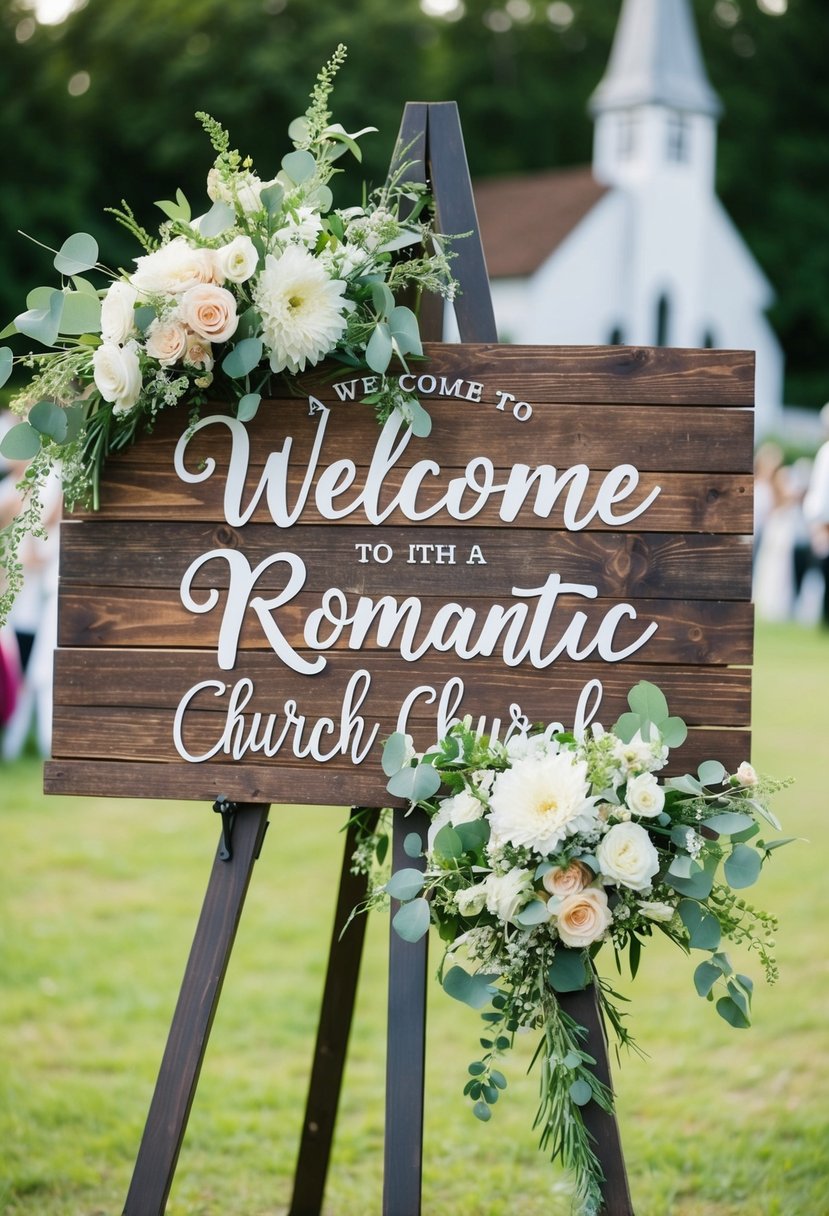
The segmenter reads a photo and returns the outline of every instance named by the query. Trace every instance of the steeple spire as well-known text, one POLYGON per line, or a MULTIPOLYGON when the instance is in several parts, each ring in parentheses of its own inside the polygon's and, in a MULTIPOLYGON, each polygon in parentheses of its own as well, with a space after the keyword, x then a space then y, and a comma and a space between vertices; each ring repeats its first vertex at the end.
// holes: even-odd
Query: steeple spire
POLYGON ((590 99, 589 108, 594 117, 609 111, 645 105, 662 105, 677 111, 718 117, 722 109, 720 101, 709 81, 703 64, 689 0, 624 0, 606 73, 590 99))

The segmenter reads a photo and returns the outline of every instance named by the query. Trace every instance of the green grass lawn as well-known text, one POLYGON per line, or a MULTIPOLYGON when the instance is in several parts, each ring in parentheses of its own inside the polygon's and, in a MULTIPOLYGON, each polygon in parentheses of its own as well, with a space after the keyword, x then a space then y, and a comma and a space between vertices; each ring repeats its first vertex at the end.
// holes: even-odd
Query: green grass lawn
MULTIPOLYGON (((40 793, 40 763, 30 758, 0 770, 0 827, 5 870, 0 890, 0 1212, 18 1216, 117 1216, 122 1206, 218 833, 218 821, 207 805, 45 798, 40 793)), ((777 803, 787 833, 807 839, 775 855, 755 901, 780 915, 780 984, 769 990, 752 960, 743 961, 757 981, 754 1029, 734 1032, 693 991, 691 962, 660 941, 648 950, 632 993, 631 1026, 648 1059, 627 1055, 615 1072, 621 1125, 636 1216, 825 1216, 829 1211, 829 1104, 826 1099, 829 890, 826 841, 827 793, 821 779, 828 735, 829 636, 793 627, 764 627, 756 645, 754 764, 762 771, 797 778, 777 803)), ((340 860, 342 812, 323 808, 276 808, 250 892, 168 1207, 171 1216, 276 1216, 287 1211, 340 860)), ((473 1119, 460 1095, 478 1035, 478 1016, 442 995, 435 983, 430 997, 424 1188, 424 1216, 555 1216, 568 1210, 562 1178, 537 1152, 531 1130, 536 1081, 523 1075, 533 1044, 524 1042, 508 1065, 510 1087, 488 1126, 473 1119)), ((380 1210, 384 1080, 386 925, 379 918, 370 928, 325 1210, 327 1216, 360 1216, 380 1210)))

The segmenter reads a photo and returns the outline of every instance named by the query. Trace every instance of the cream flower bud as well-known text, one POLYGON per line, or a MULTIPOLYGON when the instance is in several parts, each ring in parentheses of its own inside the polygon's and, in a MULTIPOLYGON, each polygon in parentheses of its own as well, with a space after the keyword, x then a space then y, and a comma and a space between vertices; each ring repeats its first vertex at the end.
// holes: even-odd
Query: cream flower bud
POLYGON ((142 382, 136 343, 131 341, 124 347, 105 342, 94 351, 92 359, 94 382, 104 400, 113 403, 113 413, 125 413, 135 405, 141 392, 142 382))
POLYGON ((131 284, 123 280, 116 280, 109 288, 102 302, 101 309, 101 335, 104 343, 123 345, 135 332, 135 306, 137 299, 137 292, 131 284))
POLYGON ((602 878, 611 883, 617 883, 634 890, 644 890, 650 887, 653 879, 659 868, 659 856, 646 830, 635 822, 622 822, 612 826, 599 843, 596 852, 602 878))
POLYGON ((238 235, 228 244, 213 251, 217 278, 235 283, 242 283, 248 280, 254 272, 258 263, 259 255, 251 239, 246 235, 238 235))
POLYGON ((630 778, 627 783, 625 800, 628 807, 632 813, 644 818, 655 818, 663 811, 665 798, 664 791, 653 774, 649 772, 630 778))

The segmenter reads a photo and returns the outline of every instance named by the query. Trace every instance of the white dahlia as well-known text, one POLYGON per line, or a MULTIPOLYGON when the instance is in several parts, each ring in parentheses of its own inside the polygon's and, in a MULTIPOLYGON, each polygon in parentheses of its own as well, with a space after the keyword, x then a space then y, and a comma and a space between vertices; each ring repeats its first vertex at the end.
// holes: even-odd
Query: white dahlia
POLYGON ((293 373, 304 370, 307 363, 314 365, 330 352, 345 331, 348 302, 342 297, 347 285, 344 281, 330 279, 318 261, 300 245, 290 245, 279 256, 267 255, 264 268, 252 292, 253 299, 262 317, 264 342, 269 352, 271 369, 276 372, 286 369, 293 373))
POLYGON ((535 756, 520 760, 497 777, 490 800, 491 850, 508 843, 517 847, 526 846, 545 856, 555 851, 566 838, 580 831, 590 832, 597 826, 596 798, 590 795, 586 762, 575 758, 568 750, 553 755, 535 756))

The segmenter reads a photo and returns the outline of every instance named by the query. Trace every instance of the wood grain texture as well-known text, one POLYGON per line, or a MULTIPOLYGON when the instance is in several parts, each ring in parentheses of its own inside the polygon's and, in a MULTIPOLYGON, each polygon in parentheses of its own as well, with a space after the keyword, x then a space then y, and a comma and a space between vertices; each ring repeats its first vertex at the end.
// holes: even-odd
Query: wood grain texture
MULTIPOLYGON (((378 765, 357 767, 347 770, 326 765, 302 767, 296 762, 284 766, 238 763, 207 763, 203 764, 115 761, 82 759, 52 759, 44 765, 44 791, 49 794, 77 794, 82 796, 166 798, 206 802, 223 795, 238 800, 264 800, 275 803, 348 807, 355 800, 372 806, 404 805, 386 792, 385 779, 378 765)), ((732 772, 750 754, 751 736, 749 731, 690 731, 687 742, 673 753, 663 775, 693 772, 703 760, 717 758, 732 772)))
MULTIPOLYGON (((563 581, 593 584, 600 598, 646 598, 748 600, 751 593, 751 550, 749 538, 688 533, 574 533, 526 529, 519 536, 506 529, 490 530, 485 537, 471 538, 460 528, 441 528, 439 543, 456 545, 456 565, 409 563, 410 545, 436 540, 429 530, 338 528, 336 532, 298 525, 285 534, 264 525, 247 524, 242 530, 213 524, 181 523, 171 530, 158 522, 133 523, 101 519, 63 526, 61 540, 61 583, 91 587, 178 588, 191 559, 218 548, 244 551, 251 569, 276 552, 299 553, 308 568, 303 591, 322 592, 334 585, 378 595, 442 593, 452 598, 465 588, 479 595, 509 595, 513 586, 538 587, 551 571, 559 573, 563 581), (384 542, 397 554, 389 563, 360 562, 359 545, 384 542), (479 543, 487 564, 468 564, 471 543, 479 543)), ((228 586, 228 566, 219 558, 193 580, 196 587, 228 586)), ((272 593, 284 585, 284 567, 272 566, 261 573, 256 588, 272 593)))
POLYGON ((359 399, 371 384, 354 383, 351 402, 318 375, 300 378, 295 395, 264 404, 247 430, 250 462, 237 506, 250 520, 232 527, 224 488, 232 444, 228 424, 216 420, 189 440, 184 460, 189 482, 175 474, 173 456, 183 423, 173 412, 159 417, 154 433, 111 461, 104 476, 101 513, 68 519, 62 531, 59 637, 55 691, 54 764, 50 787, 80 792, 78 762, 117 781, 146 763, 159 790, 166 771, 178 791, 180 770, 201 774, 192 792, 212 787, 211 772, 243 771, 235 796, 251 801, 279 798, 326 801, 326 791, 356 781, 340 804, 384 799, 378 747, 359 765, 335 751, 325 764, 297 760, 315 723, 335 736, 348 684, 370 670, 370 687, 358 715, 378 740, 395 728, 401 703, 414 694, 408 722, 430 744, 438 729, 437 702, 450 679, 462 680, 463 698, 446 712, 503 720, 515 704, 532 721, 572 722, 582 688, 594 678, 604 686, 600 719, 610 724, 626 707, 626 693, 641 678, 660 684, 672 709, 695 729, 687 754, 722 741, 729 762, 744 759, 750 718, 752 461, 751 356, 739 353, 608 348, 520 348, 482 344, 450 348, 435 344, 417 371, 434 424, 427 440, 398 433, 384 458, 377 424, 359 399), (258 574, 249 595, 279 600, 293 564, 301 576, 286 603, 245 610, 234 671, 218 670, 217 651, 232 562, 258 574), (590 509, 608 471, 627 462, 640 471, 638 485, 610 502, 614 520, 594 518, 590 509), (595 636, 601 622, 619 603, 629 607, 612 632, 613 654, 635 645, 652 624, 652 636, 624 662, 596 661, 595 636), (527 641, 538 608, 536 652, 550 655, 565 636, 584 661, 557 658, 542 670, 512 659, 527 641), (238 756, 221 744, 234 684, 252 680, 249 703, 240 717, 238 756), (203 681, 215 681, 187 700, 181 747, 211 762, 185 765, 173 744, 173 721, 181 699, 203 681), (273 650, 274 626, 292 663, 324 660, 318 675, 296 675, 273 650), (182 601, 182 579, 196 562, 190 607, 182 601), (421 518, 406 518, 398 502, 404 487, 421 518), (335 408, 309 414, 308 392, 335 408), (473 654, 487 619, 491 633, 483 655, 473 654), (518 420, 505 393, 529 403, 518 420), (504 486, 513 489, 513 511, 502 510, 504 486), (302 773, 277 795, 281 773, 302 773), (554 606, 538 605, 561 580, 554 606), (305 719, 292 736, 285 713, 305 719), (465 662, 454 651, 465 644, 474 656, 465 662), (365 559, 381 543, 385 560, 365 559), (365 491, 373 462, 374 490, 365 491))
MULTIPOLYGON (((193 641, 194 617, 183 607, 176 587, 142 589, 139 599, 134 588, 108 588, 105 599, 92 590, 65 584, 60 593, 60 646, 65 647, 153 647, 185 648, 193 641)), ((658 630, 643 652, 643 663, 751 663, 753 650, 753 607, 749 602, 639 599, 630 602, 637 618, 622 621, 614 637, 619 648, 631 645, 646 623, 655 622, 658 630)), ((308 656, 305 633, 309 613, 320 607, 320 596, 302 593, 278 611, 280 630, 290 646, 308 656)), ((239 641, 240 650, 268 649, 268 642, 254 613, 247 613, 239 641)), ((428 596, 422 596, 423 616, 413 635, 414 645, 421 645, 438 609, 447 602, 446 596, 428 596)), ((586 617, 585 634, 591 636, 614 600, 580 601, 579 609, 586 617)), ((221 620, 220 608, 199 620, 199 638, 202 648, 217 647, 221 620)), ((483 618, 492 605, 509 603, 509 596, 476 595, 463 600, 483 618)), ((392 645, 382 647, 375 627, 361 643, 364 651, 392 650, 392 645)), ((348 650, 351 635, 346 628, 326 653, 348 650)), ((545 646, 553 645, 552 623, 545 636, 545 646)), ((398 645, 402 629, 397 629, 394 635, 398 645)), ((405 595, 400 589, 397 598, 401 602, 405 595)))

